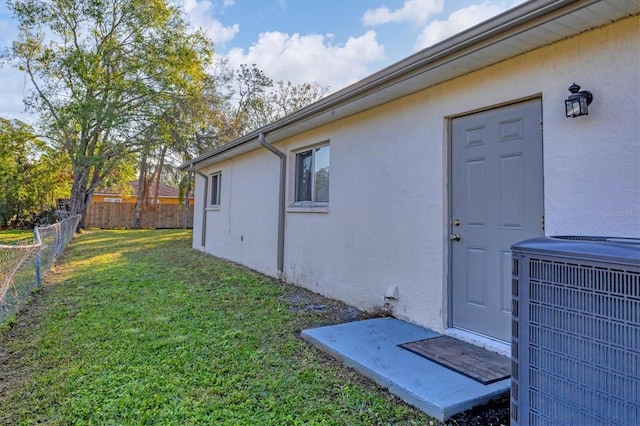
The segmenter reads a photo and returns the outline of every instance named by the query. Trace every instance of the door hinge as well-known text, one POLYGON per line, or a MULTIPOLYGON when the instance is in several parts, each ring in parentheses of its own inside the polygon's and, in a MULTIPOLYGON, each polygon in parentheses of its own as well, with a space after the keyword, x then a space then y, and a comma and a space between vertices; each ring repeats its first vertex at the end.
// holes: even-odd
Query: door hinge
POLYGON ((542 132, 543 128, 543 120, 544 119, 540 118, 540 129, 542 132))
POLYGON ((541 219, 541 227, 544 232, 545 229, 545 216, 543 215, 541 219))

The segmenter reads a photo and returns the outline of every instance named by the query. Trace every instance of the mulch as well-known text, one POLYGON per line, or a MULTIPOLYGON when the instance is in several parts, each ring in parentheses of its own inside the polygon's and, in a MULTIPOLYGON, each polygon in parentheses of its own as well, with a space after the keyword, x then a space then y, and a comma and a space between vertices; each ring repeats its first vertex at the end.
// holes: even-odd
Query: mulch
POLYGON ((509 396, 505 396, 498 400, 493 401, 485 405, 476 407, 459 414, 451 418, 442 425, 449 426, 506 426, 510 424, 509 396))

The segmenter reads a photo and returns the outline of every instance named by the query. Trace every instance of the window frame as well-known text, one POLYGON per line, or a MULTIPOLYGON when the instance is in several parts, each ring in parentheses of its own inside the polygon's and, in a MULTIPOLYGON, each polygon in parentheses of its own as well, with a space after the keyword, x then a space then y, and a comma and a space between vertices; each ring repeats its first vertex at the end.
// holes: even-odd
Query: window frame
POLYGON ((293 202, 289 205, 297 211, 326 211, 330 201, 330 172, 327 184, 327 201, 319 201, 316 199, 317 195, 316 167, 317 161, 317 153, 322 148, 329 148, 328 157, 329 171, 330 169, 330 161, 331 153, 329 140, 324 142, 302 148, 293 152, 293 156, 292 193, 291 193, 293 202), (300 186, 300 181, 303 176, 300 169, 305 157, 310 159, 309 188, 305 191, 309 192, 309 200, 299 199, 301 189, 300 186))
POLYGON ((218 171, 210 174, 209 179, 210 180, 209 185, 210 185, 209 192, 209 200, 208 207, 216 209, 220 207, 221 203, 221 182, 222 172, 218 171))

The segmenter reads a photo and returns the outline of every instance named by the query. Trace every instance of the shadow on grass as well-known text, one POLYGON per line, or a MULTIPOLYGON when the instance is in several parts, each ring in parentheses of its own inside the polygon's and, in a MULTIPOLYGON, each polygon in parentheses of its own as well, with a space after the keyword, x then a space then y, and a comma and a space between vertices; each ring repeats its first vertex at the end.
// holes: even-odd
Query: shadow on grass
POLYGON ((351 307, 191 249, 191 232, 182 230, 92 231, 78 236, 29 307, 16 318, 16 323, 0 339, 0 407, 0 423, 13 424, 49 423, 54 424, 246 424, 425 425, 433 421, 298 339, 301 329, 361 318, 361 313, 351 307))

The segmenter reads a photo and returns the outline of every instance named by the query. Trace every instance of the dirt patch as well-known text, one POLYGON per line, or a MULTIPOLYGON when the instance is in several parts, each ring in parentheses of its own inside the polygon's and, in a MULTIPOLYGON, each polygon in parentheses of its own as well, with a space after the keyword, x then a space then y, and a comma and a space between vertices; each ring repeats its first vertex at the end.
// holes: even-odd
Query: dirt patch
POLYGON ((294 292, 280 298, 281 300, 289 305, 289 310, 293 312, 317 314, 317 319, 321 325, 327 325, 355 321, 362 319, 368 315, 366 313, 356 308, 314 294, 310 292, 295 289, 294 292))

